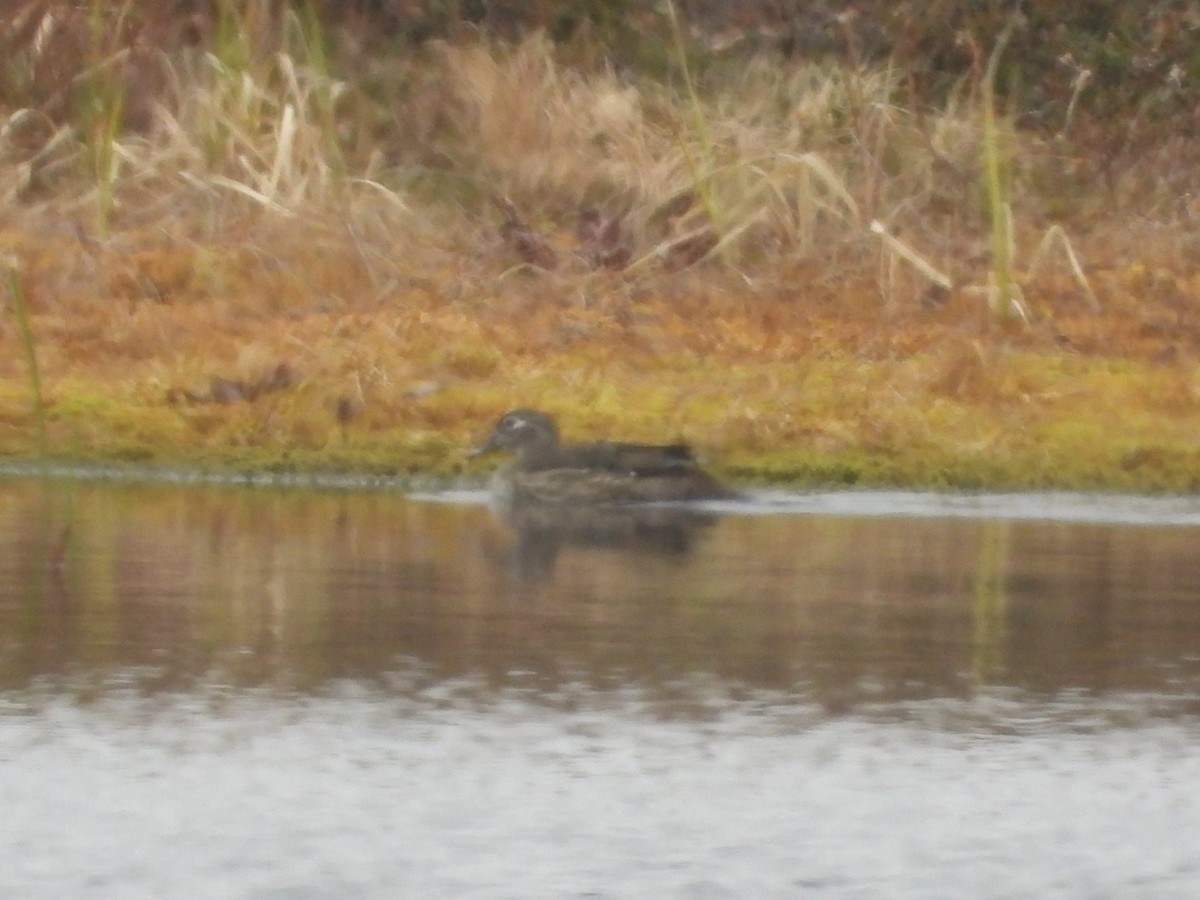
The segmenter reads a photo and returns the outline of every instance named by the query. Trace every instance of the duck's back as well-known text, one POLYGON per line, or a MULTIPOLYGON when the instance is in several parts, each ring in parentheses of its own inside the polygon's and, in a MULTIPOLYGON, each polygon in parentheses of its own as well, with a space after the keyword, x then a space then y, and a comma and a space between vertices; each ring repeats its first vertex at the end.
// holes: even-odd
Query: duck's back
POLYGON ((564 469, 603 473, 631 474, 643 477, 668 474, 675 475, 697 467, 696 461, 689 447, 684 444, 661 445, 611 442, 600 442, 547 448, 544 452, 529 452, 524 455, 518 468, 528 472, 564 469))
POLYGON ((699 466, 689 447, 683 444, 661 445, 604 442, 555 448, 553 453, 526 455, 508 475, 513 500, 554 504, 613 504, 675 502, 729 498, 735 495, 699 466))

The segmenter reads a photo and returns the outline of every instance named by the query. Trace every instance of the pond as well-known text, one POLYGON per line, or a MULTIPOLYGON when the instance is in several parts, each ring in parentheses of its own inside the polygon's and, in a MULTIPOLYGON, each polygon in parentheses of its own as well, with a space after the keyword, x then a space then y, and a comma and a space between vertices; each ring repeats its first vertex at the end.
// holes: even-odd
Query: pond
POLYGON ((12 478, 0 482, 0 819, 2 897, 670 897, 1193 896, 1200 871, 1200 500, 1061 495, 763 494, 741 503, 632 513, 498 516, 472 491, 408 497, 399 492, 121 484, 12 478))

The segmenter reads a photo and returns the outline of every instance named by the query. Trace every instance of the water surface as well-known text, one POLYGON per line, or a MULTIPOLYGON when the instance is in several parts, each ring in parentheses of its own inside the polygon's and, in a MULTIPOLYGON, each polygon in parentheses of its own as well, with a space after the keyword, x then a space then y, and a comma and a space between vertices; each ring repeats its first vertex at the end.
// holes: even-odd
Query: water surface
POLYGON ((1075 496, 939 497, 910 494, 764 495, 747 504, 610 516, 496 517, 473 493, 407 498, 395 492, 116 485, 12 480, 0 484, 0 840, 0 896, 300 897, 1191 896, 1200 880, 1200 749, 1200 501, 1075 496))

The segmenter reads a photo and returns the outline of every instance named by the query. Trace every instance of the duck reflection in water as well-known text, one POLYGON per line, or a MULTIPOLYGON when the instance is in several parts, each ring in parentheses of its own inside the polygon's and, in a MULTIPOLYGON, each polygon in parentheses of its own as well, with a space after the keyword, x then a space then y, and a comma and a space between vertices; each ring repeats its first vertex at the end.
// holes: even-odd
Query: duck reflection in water
POLYGON ((684 506, 663 504, 729 499, 738 496, 699 466, 687 444, 643 444, 606 441, 582 444, 562 444, 554 419, 538 410, 516 409, 500 418, 485 443, 469 455, 473 458, 508 451, 515 459, 495 472, 489 485, 496 505, 517 532, 517 567, 526 572, 548 572, 562 546, 582 546, 680 556, 689 553, 698 534, 715 521, 714 515, 684 506))

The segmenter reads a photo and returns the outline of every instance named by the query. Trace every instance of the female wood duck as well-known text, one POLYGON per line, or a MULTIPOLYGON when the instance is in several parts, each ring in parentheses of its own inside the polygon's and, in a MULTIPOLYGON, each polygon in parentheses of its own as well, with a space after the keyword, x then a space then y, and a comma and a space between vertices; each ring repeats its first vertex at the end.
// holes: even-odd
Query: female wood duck
POLYGON ((497 500, 507 504, 534 503, 556 505, 619 505, 637 503, 692 501, 729 498, 737 495, 700 468, 686 444, 661 445, 607 442, 568 445, 560 444, 558 428, 549 416, 533 409, 517 409, 501 417, 486 442, 470 454, 472 458, 506 450, 516 455, 513 463, 498 470, 490 485, 497 500))

